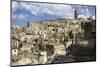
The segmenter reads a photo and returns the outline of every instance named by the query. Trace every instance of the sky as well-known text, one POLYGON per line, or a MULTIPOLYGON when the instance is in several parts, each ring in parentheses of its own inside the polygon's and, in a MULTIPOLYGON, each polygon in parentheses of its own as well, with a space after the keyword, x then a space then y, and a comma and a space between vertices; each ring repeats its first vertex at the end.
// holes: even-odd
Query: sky
POLYGON ((60 18, 70 19, 74 19, 74 12, 76 8, 78 15, 78 17, 87 18, 91 16, 92 17, 95 19, 95 11, 96 7, 94 6, 81 5, 77 5, 65 4, 67 5, 63 4, 55 4, 51 3, 53 4, 47 3, 43 3, 29 2, 24 2, 12 1, 12 25, 18 25, 23 26, 28 25, 26 24, 30 21, 36 21, 34 22, 38 21, 51 20, 52 20, 60 18))

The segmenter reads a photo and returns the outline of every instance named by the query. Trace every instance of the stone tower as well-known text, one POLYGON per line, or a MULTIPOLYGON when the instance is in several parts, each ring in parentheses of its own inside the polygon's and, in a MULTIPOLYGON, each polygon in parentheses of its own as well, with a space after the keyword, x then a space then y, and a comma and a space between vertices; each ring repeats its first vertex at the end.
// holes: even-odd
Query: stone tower
POLYGON ((74 19, 78 19, 78 14, 76 9, 75 8, 74 15, 74 19))

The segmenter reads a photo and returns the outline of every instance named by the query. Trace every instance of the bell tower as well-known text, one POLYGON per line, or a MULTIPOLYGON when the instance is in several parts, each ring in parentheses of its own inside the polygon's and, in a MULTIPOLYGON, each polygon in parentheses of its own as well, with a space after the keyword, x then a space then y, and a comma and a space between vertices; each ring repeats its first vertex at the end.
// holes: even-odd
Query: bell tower
POLYGON ((74 15, 74 19, 78 19, 78 14, 76 9, 75 8, 74 15))

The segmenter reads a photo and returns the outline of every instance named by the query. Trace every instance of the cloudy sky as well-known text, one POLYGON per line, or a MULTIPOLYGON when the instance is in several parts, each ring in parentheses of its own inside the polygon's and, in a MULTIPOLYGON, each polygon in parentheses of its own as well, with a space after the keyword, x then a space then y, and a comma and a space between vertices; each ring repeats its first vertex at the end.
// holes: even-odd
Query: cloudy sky
POLYGON ((71 5, 57 4, 53 4, 41 3, 27 2, 17 2, 13 1, 12 4, 12 24, 15 25, 19 25, 24 26, 30 21, 38 21, 47 20, 51 20, 59 18, 73 19, 74 17, 74 10, 76 9, 78 13, 78 17, 83 17, 85 18, 91 16, 94 18, 95 18, 95 6, 89 6, 83 5, 85 6, 79 5, 71 5))

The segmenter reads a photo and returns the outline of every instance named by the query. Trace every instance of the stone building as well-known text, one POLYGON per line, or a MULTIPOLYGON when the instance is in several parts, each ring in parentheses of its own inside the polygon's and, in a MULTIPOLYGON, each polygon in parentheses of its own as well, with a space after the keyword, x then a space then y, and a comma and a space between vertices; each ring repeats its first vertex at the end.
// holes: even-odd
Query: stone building
POLYGON ((46 51, 42 51, 41 53, 40 51, 40 55, 39 64, 45 64, 47 61, 47 52, 46 51))
POLYGON ((12 55, 13 57, 18 55, 18 49, 16 48, 14 49, 12 49, 12 55))

